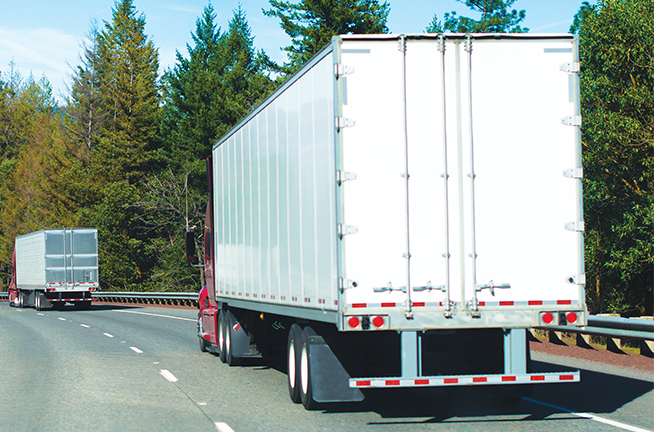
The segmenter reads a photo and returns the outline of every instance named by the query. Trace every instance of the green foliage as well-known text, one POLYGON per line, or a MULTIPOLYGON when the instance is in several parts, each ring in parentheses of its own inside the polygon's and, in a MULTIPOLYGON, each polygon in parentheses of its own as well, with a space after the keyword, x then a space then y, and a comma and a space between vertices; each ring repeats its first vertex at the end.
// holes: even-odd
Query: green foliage
POLYGON ((598 5, 592 6, 585 2, 575 20, 572 30, 578 30, 580 37, 583 162, 584 166, 584 192, 586 231, 585 240, 588 301, 593 312, 610 312, 631 315, 652 314, 652 293, 654 257, 654 197, 653 190, 654 150, 654 62, 652 54, 652 41, 654 37, 654 4, 649 0, 601 0, 598 5))
MULTIPOLYGON (((481 14, 481 16, 479 20, 461 16, 460 18, 454 10, 450 13, 445 13, 443 21, 439 21, 436 15, 426 30, 429 33, 442 33, 446 32, 461 33, 524 33, 530 30, 526 28, 517 25, 525 19, 526 14, 524 10, 508 10, 516 0, 465 0, 465 5, 472 10, 481 14)), ((463 0, 457 0, 463 3, 463 0)))
POLYGON ((288 54, 289 62, 280 67, 281 71, 287 74, 293 73, 325 46, 329 44, 333 36, 341 34, 364 34, 389 33, 386 24, 390 7, 387 2, 381 3, 377 0, 301 0, 298 4, 287 1, 270 0, 271 9, 263 12, 266 16, 279 18, 281 22, 281 27, 292 39, 292 45, 283 48, 288 54))
POLYGON ((123 0, 113 8, 113 19, 111 23, 106 22, 104 30, 100 32, 98 50, 99 56, 100 90, 105 99, 108 116, 107 124, 102 130, 99 147, 103 153, 107 177, 114 180, 126 178, 132 183, 138 183, 151 166, 155 156, 155 140, 158 129, 159 99, 158 89, 158 51, 154 44, 144 33, 145 19, 143 15, 137 16, 132 0, 123 0))

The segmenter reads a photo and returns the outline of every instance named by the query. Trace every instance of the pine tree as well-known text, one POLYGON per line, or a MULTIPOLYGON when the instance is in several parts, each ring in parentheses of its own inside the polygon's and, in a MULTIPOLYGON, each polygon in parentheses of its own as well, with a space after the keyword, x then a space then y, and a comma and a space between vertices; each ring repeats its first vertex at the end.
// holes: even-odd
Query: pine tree
MULTIPOLYGON (((444 14, 444 21, 439 21, 436 15, 426 30, 429 33, 442 33, 446 32, 461 33, 524 33, 530 30, 517 25, 523 21, 526 15, 525 11, 508 10, 517 0, 465 0, 465 5, 472 10, 481 14, 481 16, 479 20, 461 16, 460 18, 455 11, 444 14)), ((463 0, 457 0, 463 4, 463 0)))
POLYGON ((109 168, 108 177, 114 180, 125 178, 131 183, 138 183, 148 169, 155 156, 155 140, 157 135, 159 102, 158 85, 158 51, 154 44, 144 33, 145 17, 137 14, 132 0, 122 0, 113 8, 113 19, 111 23, 106 22, 99 36, 99 67, 101 92, 105 99, 109 118, 101 134, 100 145, 105 157, 104 166, 109 168))
POLYGON ((281 27, 292 39, 292 45, 284 48, 290 60, 279 69, 289 75, 297 70, 322 48, 330 43, 332 36, 342 34, 363 34, 388 33, 386 24, 390 7, 387 2, 381 3, 377 0, 301 0, 298 4, 288 1, 270 0, 271 9, 263 12, 266 16, 279 18, 281 22, 281 27))

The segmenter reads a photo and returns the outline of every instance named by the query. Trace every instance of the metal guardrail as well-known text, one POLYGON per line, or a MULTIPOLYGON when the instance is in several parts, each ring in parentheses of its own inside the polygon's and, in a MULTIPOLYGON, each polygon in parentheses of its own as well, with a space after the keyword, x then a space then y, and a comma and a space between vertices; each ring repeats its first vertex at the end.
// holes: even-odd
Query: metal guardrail
MULTIPOLYGON (((557 333, 576 333, 584 336, 580 344, 587 340, 590 335, 606 337, 609 349, 615 348, 620 349, 620 339, 633 339, 641 341, 641 353, 651 356, 654 343, 654 320, 650 320, 634 318, 623 318, 619 317, 590 315, 588 319, 588 325, 583 327, 567 326, 557 326, 539 327, 540 330, 550 331, 550 339, 558 339, 557 333)), ((143 292, 93 292, 94 300, 104 302, 148 304, 159 304, 197 307, 197 301, 198 293, 165 293, 143 292)), ((0 299, 8 298, 8 292, 0 292, 0 299)))

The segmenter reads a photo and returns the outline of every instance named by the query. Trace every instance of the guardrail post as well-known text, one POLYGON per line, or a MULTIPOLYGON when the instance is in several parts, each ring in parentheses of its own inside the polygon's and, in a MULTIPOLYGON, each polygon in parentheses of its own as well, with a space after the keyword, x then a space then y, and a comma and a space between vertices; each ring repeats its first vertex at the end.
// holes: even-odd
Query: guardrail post
POLYGON ((624 353, 621 348, 622 348, 622 342, 620 338, 616 338, 608 337, 607 336, 606 341, 607 350, 608 350, 615 353, 624 353))
POLYGON ((640 354, 647 357, 653 358, 654 356, 654 341, 645 340, 641 340, 640 343, 640 354))
POLYGON ((562 332, 550 330, 549 332, 548 330, 549 338, 549 342, 560 345, 566 345, 564 341, 563 343, 562 337, 563 333, 562 332))
POLYGON ((577 333, 576 336, 576 342, 577 346, 588 349, 593 349, 594 347, 590 344, 591 340, 591 334, 577 333))

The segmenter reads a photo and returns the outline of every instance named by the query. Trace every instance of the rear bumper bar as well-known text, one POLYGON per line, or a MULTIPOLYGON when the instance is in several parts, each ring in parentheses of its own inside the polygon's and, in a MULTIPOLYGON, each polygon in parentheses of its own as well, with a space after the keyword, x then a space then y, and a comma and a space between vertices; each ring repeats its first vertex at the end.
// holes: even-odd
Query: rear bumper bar
POLYGON ((521 374, 506 374, 472 375, 435 376, 427 377, 403 378, 382 377, 378 378, 357 378, 349 380, 349 387, 354 388, 431 387, 455 386, 490 385, 538 384, 541 383, 567 383, 580 381, 580 371, 573 371, 571 372, 556 372, 521 374))

